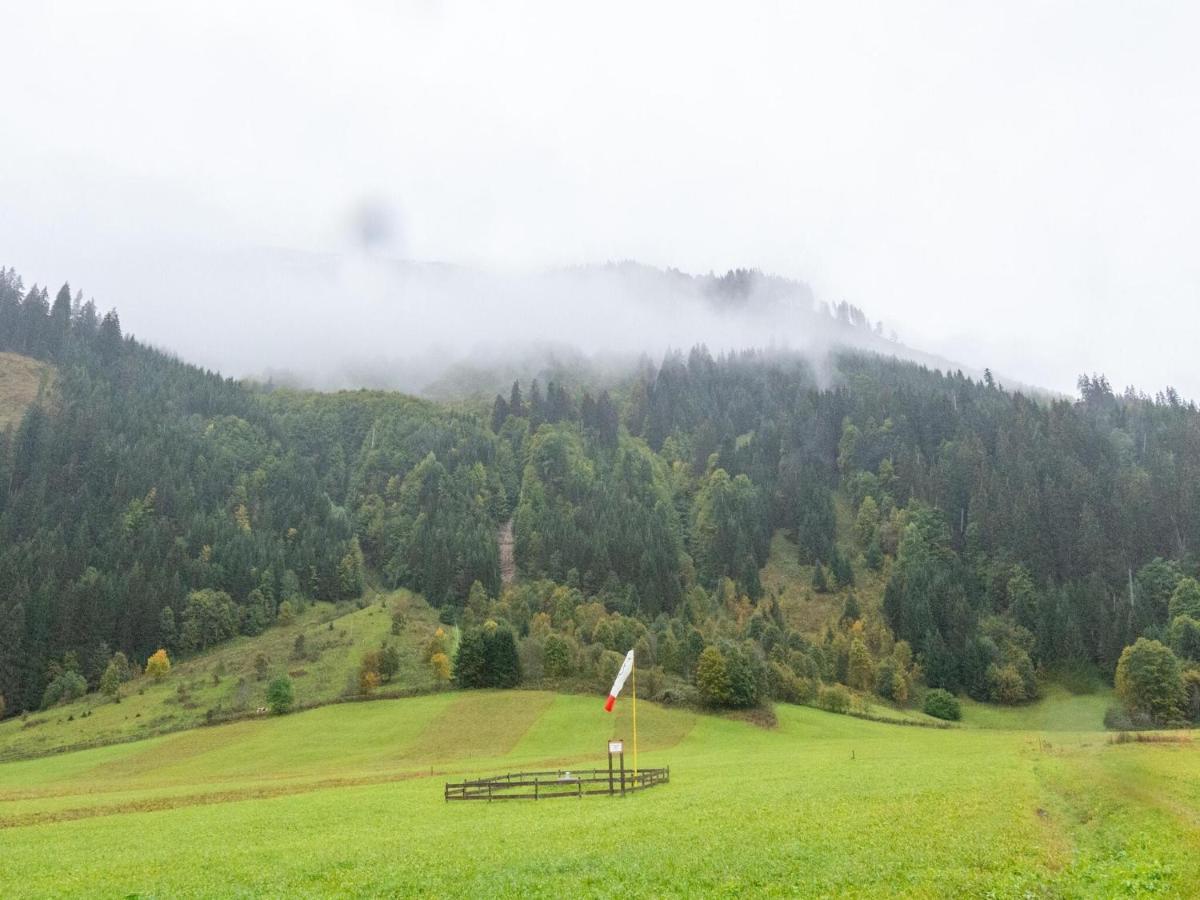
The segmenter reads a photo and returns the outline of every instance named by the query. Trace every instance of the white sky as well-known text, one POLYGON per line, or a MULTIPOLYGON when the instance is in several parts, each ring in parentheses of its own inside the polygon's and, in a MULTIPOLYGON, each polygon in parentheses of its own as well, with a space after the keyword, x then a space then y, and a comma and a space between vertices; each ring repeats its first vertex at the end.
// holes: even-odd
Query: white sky
MULTIPOLYGON (((215 295, 238 297, 230 314, 273 297, 242 297, 210 260, 272 248, 328 253, 345 249, 348 217, 368 197, 397 211, 400 235, 388 250, 405 256, 509 269, 628 258, 697 272, 750 265, 809 281, 823 300, 847 299, 895 326, 907 343, 1050 387, 1071 390, 1077 373, 1096 370, 1151 391, 1169 384, 1200 398, 1200 368, 1193 361, 1200 320, 1200 5, 1192 3, 495 3, 28 3, 0 0, 0 263, 17 267, 29 281, 72 284, 119 310, 129 331, 200 357, 194 325, 215 295)), ((320 318, 330 311, 301 305, 292 314, 320 318)), ((264 342, 287 336, 285 321, 264 342)))

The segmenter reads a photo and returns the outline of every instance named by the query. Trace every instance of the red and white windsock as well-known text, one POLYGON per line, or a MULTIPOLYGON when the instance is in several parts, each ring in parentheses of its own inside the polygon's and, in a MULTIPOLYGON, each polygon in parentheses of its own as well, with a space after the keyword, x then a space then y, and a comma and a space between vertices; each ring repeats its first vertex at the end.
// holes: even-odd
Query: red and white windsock
POLYGON ((630 650, 625 657, 608 696, 604 707, 606 712, 612 712, 616 699, 622 689, 624 684, 631 672, 634 664, 634 651, 630 650))

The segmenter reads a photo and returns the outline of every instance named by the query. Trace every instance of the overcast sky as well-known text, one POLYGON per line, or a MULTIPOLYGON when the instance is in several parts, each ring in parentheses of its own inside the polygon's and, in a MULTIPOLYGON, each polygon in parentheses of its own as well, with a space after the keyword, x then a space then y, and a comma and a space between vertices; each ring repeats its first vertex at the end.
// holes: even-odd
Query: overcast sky
MULTIPOLYGON (((0 263, 17 267, 29 281, 73 282, 105 307, 116 304, 129 331, 201 357, 195 323, 222 306, 205 298, 238 293, 208 261, 277 249, 323 254, 346 251, 350 222, 365 202, 393 217, 378 230, 378 249, 399 256, 510 270, 630 258, 700 272, 750 265, 808 281, 822 300, 848 300, 893 325, 909 344, 1066 391, 1080 371, 1106 371, 1114 383, 1154 390, 1169 384, 1200 398, 1195 349, 1200 331, 1200 5, 1192 3, 603 3, 202 3, 24 3, 2 0, 3 50, 0 54, 0 263)), ((330 314, 302 307, 298 317, 330 314)))

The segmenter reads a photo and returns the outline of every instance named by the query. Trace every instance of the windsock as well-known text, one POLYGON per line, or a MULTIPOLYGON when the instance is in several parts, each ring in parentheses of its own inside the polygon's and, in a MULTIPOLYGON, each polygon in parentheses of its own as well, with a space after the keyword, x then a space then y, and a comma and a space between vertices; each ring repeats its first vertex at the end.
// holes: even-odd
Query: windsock
POLYGON ((604 707, 606 712, 612 712, 616 699, 622 689, 624 684, 631 672, 634 664, 634 650, 631 649, 625 657, 608 696, 604 707))

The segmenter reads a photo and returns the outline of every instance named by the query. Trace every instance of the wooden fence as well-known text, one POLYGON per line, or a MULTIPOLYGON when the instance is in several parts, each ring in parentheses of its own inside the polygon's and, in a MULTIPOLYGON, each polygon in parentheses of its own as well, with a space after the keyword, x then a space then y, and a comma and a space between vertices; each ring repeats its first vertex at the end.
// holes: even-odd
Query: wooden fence
POLYGON ((588 795, 622 796, 629 792, 638 791, 669 782, 669 767, 641 769, 635 774, 630 770, 623 771, 607 769, 569 770, 512 773, 485 778, 445 784, 445 800, 482 800, 491 801, 527 799, 536 800, 563 797, 581 798, 588 795))

